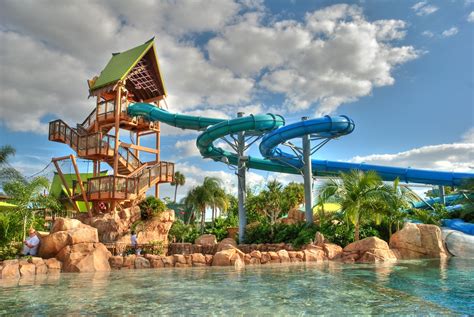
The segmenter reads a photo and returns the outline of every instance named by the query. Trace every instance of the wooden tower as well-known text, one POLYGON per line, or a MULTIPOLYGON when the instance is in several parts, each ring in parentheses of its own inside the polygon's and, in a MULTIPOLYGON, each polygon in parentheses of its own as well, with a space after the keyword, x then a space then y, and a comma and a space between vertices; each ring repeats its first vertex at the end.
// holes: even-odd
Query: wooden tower
MULTIPOLYGON (((95 211, 111 211, 135 205, 144 198, 148 189, 155 187, 155 197, 159 195, 159 184, 173 181, 174 164, 160 160, 160 124, 156 122, 149 122, 137 117, 130 117, 127 113, 128 105, 135 102, 145 102, 158 106, 166 96, 166 89, 161 75, 153 38, 142 45, 120 53, 115 53, 99 75, 88 81, 90 96, 95 97, 96 103, 94 108, 83 122, 71 127, 61 120, 52 121, 49 125, 49 140, 68 144, 79 157, 93 162, 93 177, 81 180, 73 154, 71 157, 79 181, 69 190, 72 201, 84 201, 90 214, 95 211), (155 146, 151 148, 140 145, 140 140, 146 136, 155 138, 155 146), (144 162, 142 152, 150 153, 155 160, 144 162), (100 171, 104 168, 103 164, 108 164, 113 171, 107 175, 100 171), (129 142, 123 142, 126 136, 129 142)), ((60 177, 62 174, 57 161, 68 157, 53 159, 60 177)))

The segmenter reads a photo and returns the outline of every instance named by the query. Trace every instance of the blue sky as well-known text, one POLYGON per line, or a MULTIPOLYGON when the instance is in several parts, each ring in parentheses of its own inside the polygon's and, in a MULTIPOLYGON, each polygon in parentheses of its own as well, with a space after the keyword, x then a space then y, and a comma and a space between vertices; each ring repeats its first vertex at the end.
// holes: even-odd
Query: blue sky
MULTIPOLYGON (((0 145, 13 144, 18 151, 11 164, 28 175, 38 172, 54 157, 70 154, 68 146, 47 141, 47 122, 60 117, 72 125, 83 120, 93 108, 93 101, 87 99, 86 80, 99 73, 113 52, 126 50, 155 36, 163 75, 169 94, 170 111, 232 118, 239 109, 249 113, 281 113, 289 123, 299 120, 301 116, 315 117, 324 114, 346 114, 356 122, 356 128, 352 134, 331 142, 315 155, 319 158, 441 170, 472 171, 474 163, 474 95, 473 91, 474 1, 251 1, 100 1, 76 2, 40 1, 27 4, 8 0, 0 2, 0 89, 0 145)), ((229 191, 235 191, 235 178, 226 166, 200 158, 194 145, 196 134, 165 127, 162 142, 162 159, 172 161, 188 176, 188 182, 182 193, 208 175, 222 177, 229 191)), ((249 179, 254 185, 274 176, 289 182, 298 178, 251 170, 249 179)), ((171 186, 162 185, 163 196, 171 195, 171 186)), ((249 153, 259 155, 256 146, 249 153)))

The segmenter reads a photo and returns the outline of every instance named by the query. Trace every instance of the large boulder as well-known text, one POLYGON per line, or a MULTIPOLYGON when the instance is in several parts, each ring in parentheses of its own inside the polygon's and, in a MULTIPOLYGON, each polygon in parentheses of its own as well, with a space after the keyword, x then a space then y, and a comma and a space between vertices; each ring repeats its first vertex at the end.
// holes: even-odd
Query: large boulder
POLYGON ((152 241, 162 241, 164 245, 168 245, 168 234, 171 227, 175 219, 175 215, 173 210, 168 210, 161 213, 156 217, 150 220, 146 221, 140 231, 138 232, 137 237, 138 243, 146 244, 152 241))
POLYGON ((110 271, 109 259, 111 254, 102 243, 80 243, 74 245, 65 247, 57 254, 56 258, 62 262, 63 262, 63 272, 87 272, 106 271, 110 271))
POLYGON ((394 234, 390 239, 390 247, 398 258, 403 259, 434 258, 445 258, 449 255, 442 241, 442 233, 440 228, 435 225, 406 223, 402 229, 394 234))
POLYGON ((52 233, 53 233, 61 231, 67 231, 73 229, 75 229, 87 226, 87 225, 76 219, 64 218, 59 217, 61 218, 56 218, 54 222, 50 231, 52 233))
POLYGON ((340 246, 335 244, 329 243, 323 243, 322 246, 325 253, 328 259, 331 260, 338 257, 342 255, 343 251, 343 248, 340 246))
MULTIPOLYGON (((41 241, 38 250, 38 255, 43 258, 47 259, 55 257, 58 252, 62 249, 69 244, 69 237, 67 231, 56 231, 41 237, 41 241)), ((62 219, 64 218, 59 218, 62 219)))
POLYGON ((135 269, 141 269, 150 268, 151 265, 149 260, 143 257, 137 257, 135 260, 134 265, 135 269))
POLYGON ((200 236, 195 240, 195 244, 199 245, 208 246, 213 246, 217 244, 217 240, 215 235, 211 234, 205 234, 200 236))
POLYGON ((237 248, 237 244, 235 240, 231 238, 225 238, 218 243, 217 248, 217 252, 224 250, 230 249, 237 248))
POLYGON ((52 258, 56 256, 60 250, 67 246, 82 243, 98 243, 98 236, 97 229, 90 226, 86 225, 75 219, 58 218, 53 225, 52 233, 41 237, 41 241, 38 252, 38 256, 45 258, 52 258))
POLYGON ((43 260, 48 269, 48 273, 58 273, 61 271, 62 267, 62 263, 58 260, 55 258, 53 258, 49 259, 43 260))
POLYGON ((223 250, 216 253, 213 257, 212 262, 212 266, 232 266, 230 265, 240 266, 244 265, 244 258, 245 254, 236 248, 231 248, 229 249, 223 250))
POLYGON ((397 261, 395 255, 389 248, 388 244, 383 240, 379 238, 375 237, 370 237, 354 242, 344 248, 340 258, 344 262, 376 262, 393 261, 397 261))

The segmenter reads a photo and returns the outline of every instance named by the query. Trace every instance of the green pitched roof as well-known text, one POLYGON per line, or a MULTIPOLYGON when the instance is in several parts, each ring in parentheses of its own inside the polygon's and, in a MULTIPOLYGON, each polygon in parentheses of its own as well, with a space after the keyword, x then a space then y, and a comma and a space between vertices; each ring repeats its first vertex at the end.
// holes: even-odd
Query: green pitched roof
POLYGON ((119 53, 114 54, 93 85, 90 89, 91 92, 95 90, 124 79, 135 65, 146 53, 152 47, 154 43, 154 39, 152 39, 141 45, 126 51, 119 53))

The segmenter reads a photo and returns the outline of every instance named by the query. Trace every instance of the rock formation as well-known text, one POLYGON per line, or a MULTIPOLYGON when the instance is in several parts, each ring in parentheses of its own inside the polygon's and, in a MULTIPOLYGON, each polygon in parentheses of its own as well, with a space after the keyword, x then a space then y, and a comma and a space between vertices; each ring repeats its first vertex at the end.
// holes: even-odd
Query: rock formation
POLYGON ((446 258, 448 255, 442 240, 442 233, 440 228, 436 225, 420 224, 406 223, 402 229, 394 234, 392 236, 390 240, 390 247, 394 252, 398 259, 403 259, 434 258, 446 258))
POLYGON ((388 244, 383 240, 376 237, 370 237, 354 242, 348 245, 343 249, 343 253, 340 255, 339 259, 344 262, 372 262, 395 261, 397 259, 394 254, 389 248, 388 244))

